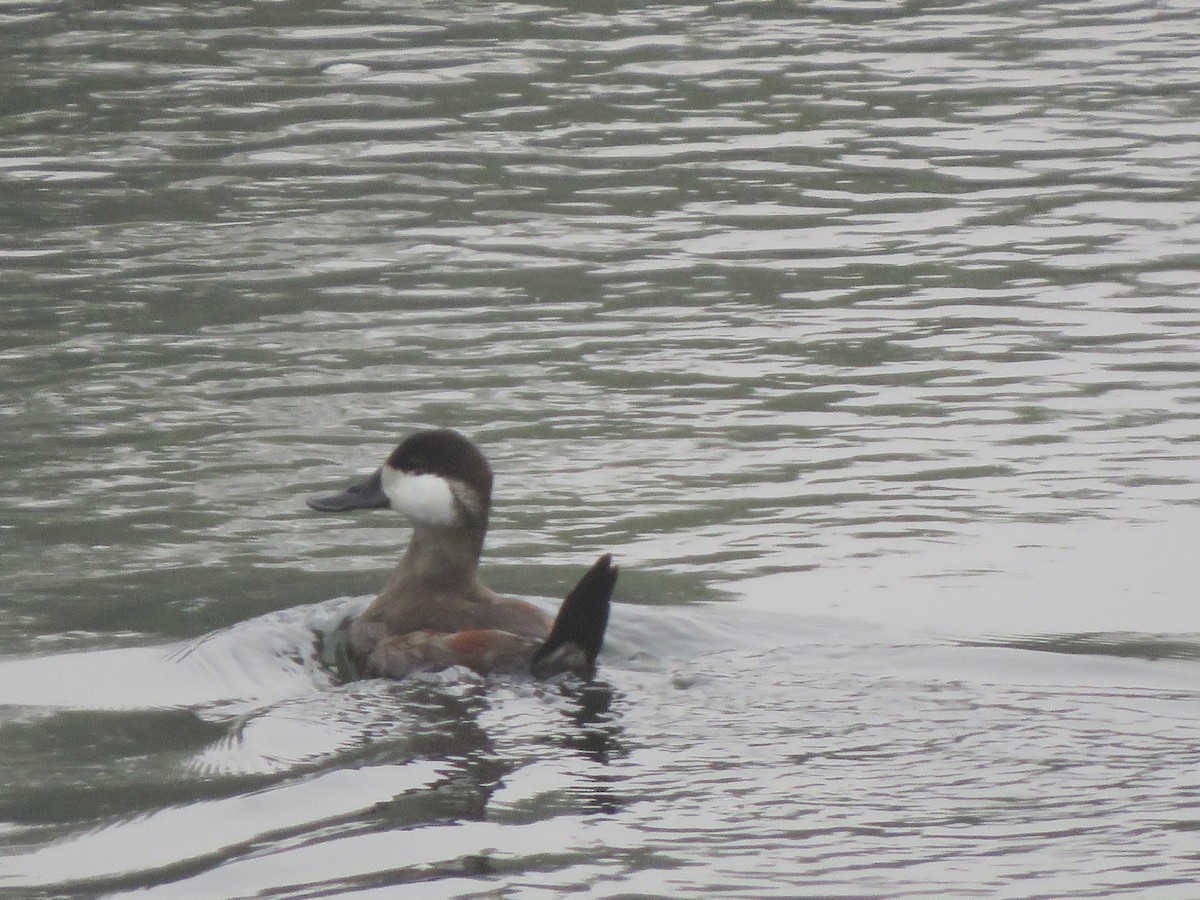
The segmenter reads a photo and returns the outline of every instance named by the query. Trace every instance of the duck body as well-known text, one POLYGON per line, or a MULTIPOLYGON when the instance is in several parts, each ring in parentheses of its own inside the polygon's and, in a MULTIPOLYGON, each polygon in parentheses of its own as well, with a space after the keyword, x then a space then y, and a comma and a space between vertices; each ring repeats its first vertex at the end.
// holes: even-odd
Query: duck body
POLYGON ((608 555, 601 557, 568 596, 554 621, 535 605, 498 595, 479 581, 478 566, 487 528, 493 478, 487 459, 467 438, 447 428, 415 433, 397 447, 380 470, 339 494, 308 500, 310 506, 322 511, 389 506, 405 515, 413 525, 412 536, 397 565, 375 600, 349 624, 349 646, 365 674, 395 678, 462 665, 484 674, 527 672, 541 678, 569 670, 591 676, 607 624, 609 601, 618 572, 608 555))

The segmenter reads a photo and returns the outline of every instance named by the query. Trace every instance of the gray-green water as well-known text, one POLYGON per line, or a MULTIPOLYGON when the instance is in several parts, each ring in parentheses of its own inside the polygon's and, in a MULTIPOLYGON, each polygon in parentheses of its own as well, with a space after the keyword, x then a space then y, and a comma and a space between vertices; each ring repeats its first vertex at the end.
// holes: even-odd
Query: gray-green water
POLYGON ((1200 877, 1200 629, 1195 543, 1200 523, 1200 10, 1193 1, 671 4, 376 3, 0 4, 0 845, 0 892, 16 897, 613 897, 1186 897, 1200 877), (499 474, 485 574, 498 590, 554 601, 600 550, 613 550, 624 568, 599 690, 455 676, 338 685, 315 656, 313 634, 369 599, 405 536, 388 513, 317 517, 301 501, 373 466, 411 428, 446 423, 476 437, 499 474))

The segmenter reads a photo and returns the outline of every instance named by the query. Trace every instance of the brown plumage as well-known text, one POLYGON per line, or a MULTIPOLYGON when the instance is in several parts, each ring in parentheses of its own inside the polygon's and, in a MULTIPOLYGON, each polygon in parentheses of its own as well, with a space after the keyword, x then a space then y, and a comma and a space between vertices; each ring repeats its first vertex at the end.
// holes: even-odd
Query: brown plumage
POLYGON ((609 556, 601 557, 568 597, 554 622, 534 604, 498 596, 478 580, 478 564, 488 523, 493 475, 486 458, 467 438, 447 428, 415 433, 398 447, 379 471, 338 495, 309 500, 309 505, 321 511, 390 506, 405 514, 414 526, 410 541, 380 594, 350 625, 350 646, 366 674, 401 678, 418 671, 435 671, 460 664, 483 674, 527 672, 543 677, 567 670, 590 676, 603 639, 610 597, 618 573, 609 556))

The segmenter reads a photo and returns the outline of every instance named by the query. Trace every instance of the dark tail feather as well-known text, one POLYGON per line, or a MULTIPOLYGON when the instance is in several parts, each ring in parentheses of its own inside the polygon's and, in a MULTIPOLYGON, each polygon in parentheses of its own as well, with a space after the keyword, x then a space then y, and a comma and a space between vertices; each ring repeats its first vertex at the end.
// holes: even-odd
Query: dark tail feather
POLYGON ((601 648, 609 615, 610 598, 618 576, 618 567, 613 565, 611 554, 605 554, 587 571, 562 604, 549 636, 534 655, 532 670, 537 677, 544 677, 565 671, 576 671, 590 676, 594 672, 595 660, 601 648))

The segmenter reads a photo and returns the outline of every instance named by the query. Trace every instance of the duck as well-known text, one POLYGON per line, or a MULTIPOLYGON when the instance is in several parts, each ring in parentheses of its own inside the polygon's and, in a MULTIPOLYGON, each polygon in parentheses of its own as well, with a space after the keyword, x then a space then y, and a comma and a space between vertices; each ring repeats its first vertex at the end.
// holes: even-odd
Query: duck
POLYGON ((553 618, 530 602, 501 596, 483 584, 477 573, 488 526, 494 477, 488 459, 470 439, 449 427, 418 431, 406 437, 373 473, 337 493, 306 498, 307 506, 321 513, 390 508, 404 515, 413 527, 409 541, 379 594, 348 626, 348 648, 357 668, 366 676, 402 679, 418 672, 436 672, 460 665, 483 675, 526 673, 541 680, 566 673, 593 678, 609 617, 610 600, 619 571, 610 554, 602 554, 572 589, 553 618))

